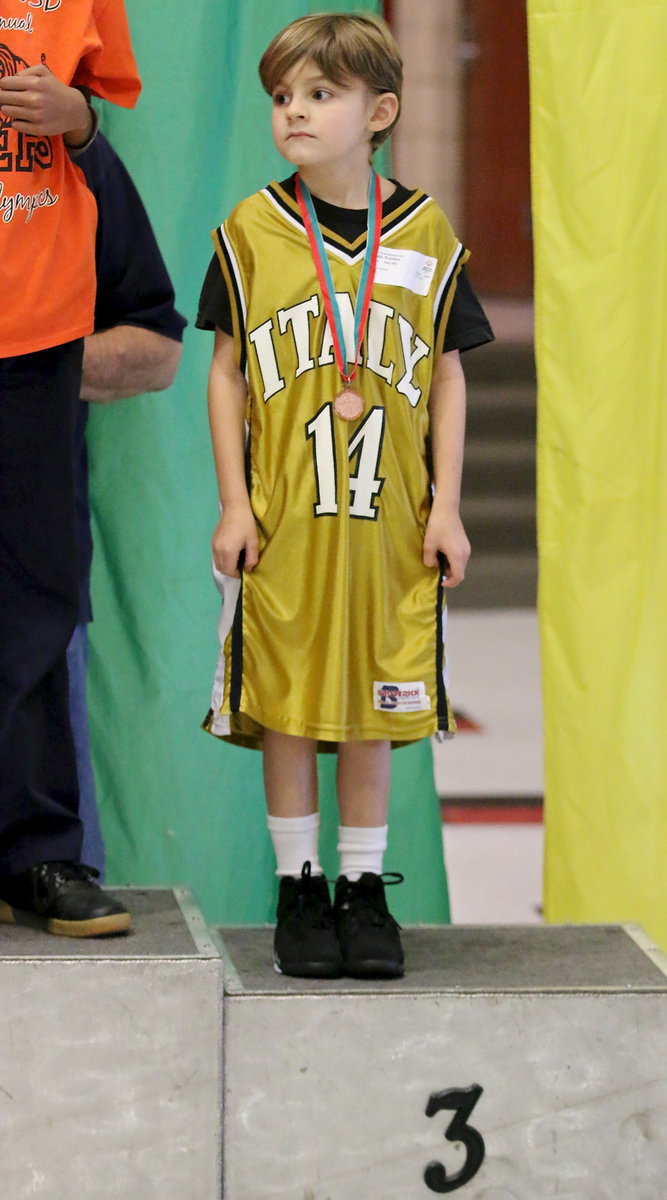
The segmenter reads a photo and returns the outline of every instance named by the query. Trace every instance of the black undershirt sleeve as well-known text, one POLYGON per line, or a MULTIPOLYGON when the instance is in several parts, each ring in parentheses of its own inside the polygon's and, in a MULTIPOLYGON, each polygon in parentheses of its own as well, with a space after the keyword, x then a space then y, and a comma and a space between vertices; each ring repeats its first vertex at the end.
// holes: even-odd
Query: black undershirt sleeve
POLYGON ((477 347, 495 339, 494 335, 482 306, 472 288, 465 266, 459 272, 456 289, 447 323, 442 353, 456 350, 463 352, 477 347))
POLYGON ((228 334, 233 335, 232 313, 225 281, 220 266, 217 256, 214 252, 208 267, 200 297, 196 328, 212 330, 217 328, 228 334))

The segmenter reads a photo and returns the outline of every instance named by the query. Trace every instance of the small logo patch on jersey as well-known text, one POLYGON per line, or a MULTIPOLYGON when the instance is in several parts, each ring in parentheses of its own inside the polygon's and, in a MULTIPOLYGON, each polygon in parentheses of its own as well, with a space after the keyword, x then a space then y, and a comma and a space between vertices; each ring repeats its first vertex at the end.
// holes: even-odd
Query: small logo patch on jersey
POLYGON ((383 711, 408 712, 430 710, 431 702, 423 682, 414 682, 400 683, 375 681, 373 685, 374 699, 374 709, 383 711))

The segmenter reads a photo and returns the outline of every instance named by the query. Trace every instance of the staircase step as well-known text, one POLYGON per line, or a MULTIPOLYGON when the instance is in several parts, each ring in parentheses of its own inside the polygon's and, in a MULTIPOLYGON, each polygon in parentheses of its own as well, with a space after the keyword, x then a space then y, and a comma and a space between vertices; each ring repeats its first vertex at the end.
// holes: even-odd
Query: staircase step
POLYGON ((535 441, 536 431, 536 397, 534 387, 512 383, 501 386, 481 385, 468 391, 467 420, 468 438, 486 437, 503 439, 514 438, 529 438, 535 441))
POLYGON ((535 497, 536 476, 535 467, 535 445, 532 439, 509 440, 472 438, 467 440, 463 474, 463 492, 465 496, 503 491, 507 494, 525 493, 535 497))
POLYGON ((461 510, 463 521, 474 549, 485 551, 535 550, 536 541, 536 511, 534 496, 507 496, 498 494, 494 495, 465 496, 462 501, 461 510))
POLYGON ((519 344, 513 343, 505 343, 497 341, 463 354, 462 361, 466 377, 469 384, 481 382, 493 382, 502 383, 509 379, 530 384, 534 387, 536 379, 534 349, 532 343, 519 344))
POLYGON ((447 604, 453 610, 535 608, 537 600, 538 565, 536 551, 484 552, 473 546, 473 553, 467 567, 464 584, 447 593, 447 604))

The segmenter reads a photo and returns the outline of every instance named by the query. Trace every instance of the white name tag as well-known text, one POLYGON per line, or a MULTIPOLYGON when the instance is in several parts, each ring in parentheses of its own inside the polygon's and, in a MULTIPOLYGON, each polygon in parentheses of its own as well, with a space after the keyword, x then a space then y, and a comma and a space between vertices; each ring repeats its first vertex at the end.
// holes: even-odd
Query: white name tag
POLYGON ((417 251, 395 249, 381 246, 378 253, 375 281, 379 283, 404 287, 419 295, 426 296, 430 288, 437 263, 436 258, 426 256, 417 251))
POLYGON ((431 700, 427 693, 423 682, 416 682, 400 683, 375 681, 373 685, 374 703, 374 709, 389 712, 408 712, 430 710, 431 706, 431 700))

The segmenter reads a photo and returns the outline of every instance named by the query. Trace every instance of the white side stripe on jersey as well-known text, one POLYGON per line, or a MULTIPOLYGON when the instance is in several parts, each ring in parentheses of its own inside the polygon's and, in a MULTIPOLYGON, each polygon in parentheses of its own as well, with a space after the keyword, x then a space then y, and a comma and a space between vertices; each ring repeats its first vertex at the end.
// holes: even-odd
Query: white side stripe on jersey
POLYGON ((230 716, 220 711, 223 703, 226 666, 225 644, 232 627, 237 605, 239 601, 241 579, 223 575, 212 562, 212 570, 216 586, 222 597, 223 603, 218 622, 218 635, 220 646, 211 698, 211 722, 210 731, 218 737, 230 736, 230 716))

